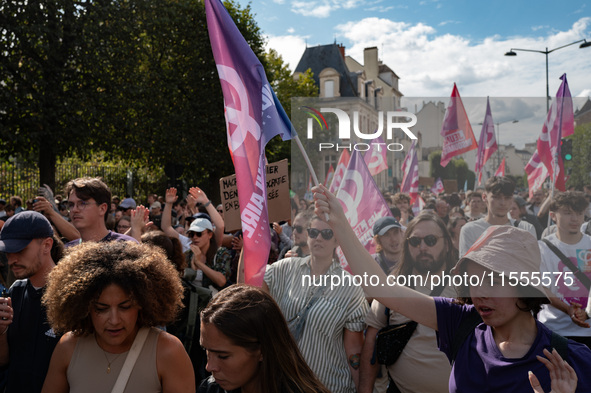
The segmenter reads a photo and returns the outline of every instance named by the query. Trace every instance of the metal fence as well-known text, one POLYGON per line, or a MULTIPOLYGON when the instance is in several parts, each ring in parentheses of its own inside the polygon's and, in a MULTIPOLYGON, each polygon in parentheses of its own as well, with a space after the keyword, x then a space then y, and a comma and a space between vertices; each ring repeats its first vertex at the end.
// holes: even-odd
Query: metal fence
MULTIPOLYGON (((117 195, 122 199, 127 195, 131 196, 139 202, 145 201, 149 193, 158 193, 162 194, 167 185, 167 180, 163 170, 157 171, 152 171, 145 169, 138 169, 115 165, 89 163, 75 164, 58 163, 56 167, 56 183, 53 195, 64 195, 64 188, 68 181, 80 177, 101 177, 110 188, 113 195, 117 195)), ((0 162, 0 198, 7 200, 12 196, 19 196, 23 201, 23 207, 27 199, 33 199, 40 185, 39 170, 37 166, 11 159, 7 161, 0 162)))

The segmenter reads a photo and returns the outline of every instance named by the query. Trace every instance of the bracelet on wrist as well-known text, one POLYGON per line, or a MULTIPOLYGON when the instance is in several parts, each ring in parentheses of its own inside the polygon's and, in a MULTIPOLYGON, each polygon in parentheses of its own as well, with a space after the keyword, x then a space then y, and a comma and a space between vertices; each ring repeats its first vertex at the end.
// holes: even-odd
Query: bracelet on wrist
POLYGON ((211 205, 211 200, 209 200, 202 206, 207 207, 210 205, 211 205))

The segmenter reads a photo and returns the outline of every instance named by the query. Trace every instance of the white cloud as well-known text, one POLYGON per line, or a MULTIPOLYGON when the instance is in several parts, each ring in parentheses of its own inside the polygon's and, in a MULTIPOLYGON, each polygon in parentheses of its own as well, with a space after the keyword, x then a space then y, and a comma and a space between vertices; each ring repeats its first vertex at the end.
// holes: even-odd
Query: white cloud
POLYGON ((582 90, 580 93, 576 94, 576 97, 591 97, 591 88, 589 88, 582 90))
POLYGON ((287 33, 292 34, 296 31, 295 30, 293 27, 291 27, 287 29, 287 33))
POLYGON ((347 10, 356 8, 364 4, 367 0, 294 0, 292 3, 291 11, 298 14, 305 16, 320 18, 328 18, 332 12, 341 9, 347 10))
POLYGON ((292 71, 295 69, 305 50, 306 46, 306 36, 288 35, 282 36, 267 36, 266 39, 267 42, 266 47, 275 49, 282 57, 292 71))

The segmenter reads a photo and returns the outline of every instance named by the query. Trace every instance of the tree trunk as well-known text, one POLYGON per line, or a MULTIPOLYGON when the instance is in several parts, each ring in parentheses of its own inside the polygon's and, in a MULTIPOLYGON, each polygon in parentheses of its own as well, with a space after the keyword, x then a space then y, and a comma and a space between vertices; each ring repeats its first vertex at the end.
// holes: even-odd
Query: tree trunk
POLYGON ((55 173, 56 171, 56 156, 53 150, 53 142, 50 137, 46 135, 43 141, 40 141, 39 146, 39 160, 38 160, 40 180, 40 185, 47 184, 55 193, 56 179, 55 173))

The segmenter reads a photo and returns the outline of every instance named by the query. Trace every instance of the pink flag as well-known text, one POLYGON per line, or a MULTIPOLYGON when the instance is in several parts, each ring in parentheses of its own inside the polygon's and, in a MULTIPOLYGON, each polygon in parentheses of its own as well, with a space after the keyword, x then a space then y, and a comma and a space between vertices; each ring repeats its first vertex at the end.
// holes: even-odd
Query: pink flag
POLYGON ((373 147, 372 149, 365 153, 364 159, 367 166, 372 176, 374 176, 384 170, 388 170, 386 145, 384 141, 380 135, 372 145, 373 147))
POLYGON ((566 191, 564 166, 560 154, 560 146, 561 138, 574 134, 574 125, 573 106, 571 94, 567 82, 566 74, 561 75, 562 82, 556 94, 556 98, 552 103, 542 130, 537 142, 537 150, 541 161, 546 167, 555 187, 562 191, 566 191))
POLYGON ((492 155, 492 154, 498 150, 498 147, 495 136, 494 122, 493 121, 488 96, 487 98, 487 108, 478 144, 478 149, 476 157, 475 171, 478 177, 478 184, 481 184, 482 178, 482 171, 485 164, 492 155))
POLYGON ((245 279, 248 284, 261 286, 269 254, 271 239, 267 207, 265 157, 265 147, 268 141, 279 134, 286 140, 291 138, 292 126, 266 78, 265 70, 234 23, 227 11, 219 0, 205 0, 207 23, 211 45, 223 93, 227 131, 228 145, 235 168, 243 235, 243 247, 245 266, 245 279))
POLYGON ((345 149, 341 154, 335 172, 332 183, 329 189, 330 192, 336 194, 341 183, 350 161, 350 156, 349 151, 345 149))
POLYGON ((498 177, 502 177, 505 176, 505 158, 503 158, 503 159, 497 170, 494 175, 494 176, 498 177))
POLYGON ((403 177, 400 192, 409 194, 411 201, 411 205, 413 204, 419 193, 418 187, 419 177, 419 173, 418 160, 416 148, 416 140, 413 140, 410 148, 403 162, 402 167, 403 177))
MULTIPOLYGON (((374 224, 377 219, 387 216, 391 216, 390 210, 358 150, 354 151, 352 155, 346 172, 343 178, 341 186, 336 196, 340 201, 343 206, 347 219, 360 241, 370 253, 375 253, 375 246, 373 240, 373 233, 372 229, 374 224)), ((342 265, 348 269, 346 262, 339 247, 338 253, 342 265)))
POLYGON ((444 139, 440 166, 445 167, 452 157, 478 148, 472 129, 455 83, 454 84, 451 97, 448 105, 442 127, 441 134, 444 139))
POLYGON ((438 195, 443 192, 445 191, 445 189, 442 181, 441 178, 437 178, 437 179, 434 184, 431 188, 431 192, 436 195, 438 195))
POLYGON ((331 164, 328 172, 327 172, 324 184, 324 186, 328 188, 332 182, 334 175, 335 171, 333 166, 331 164))
POLYGON ((425 203, 422 197, 418 196, 415 202, 412 206, 412 210, 414 215, 416 216, 424 209, 425 203))
POLYGON ((545 165, 541 161, 537 151, 533 155, 528 163, 525 168, 525 172, 527 173, 527 177, 529 190, 529 198, 531 199, 535 191, 541 188, 544 182, 548 176, 548 171, 545 165))

